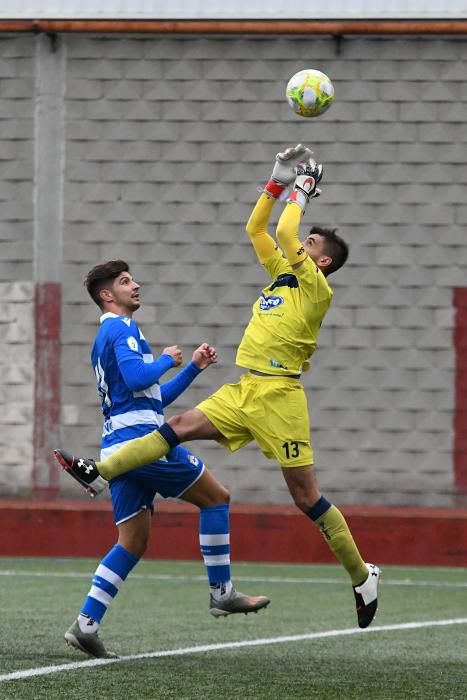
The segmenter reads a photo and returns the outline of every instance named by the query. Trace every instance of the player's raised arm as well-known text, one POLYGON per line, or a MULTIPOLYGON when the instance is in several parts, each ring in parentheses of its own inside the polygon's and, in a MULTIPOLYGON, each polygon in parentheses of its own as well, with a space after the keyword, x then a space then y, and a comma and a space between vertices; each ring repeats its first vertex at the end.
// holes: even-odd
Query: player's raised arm
POLYGON ((297 145, 277 154, 272 174, 256 204, 246 226, 246 230, 253 245, 260 263, 266 262, 272 255, 278 246, 275 241, 268 232, 268 226, 271 213, 276 200, 280 198, 286 190, 289 184, 295 180, 296 174, 295 168, 299 162, 311 156, 309 149, 301 144, 297 145))
POLYGON ((317 186, 323 175, 323 166, 311 158, 298 164, 296 168, 297 175, 293 191, 279 220, 276 233, 279 244, 291 265, 295 269, 303 263, 307 256, 299 237, 299 228, 302 216, 310 199, 317 197, 321 192, 317 186))
POLYGON ((112 336, 114 351, 120 373, 127 388, 136 392, 147 389, 157 382, 170 369, 182 363, 182 354, 178 346, 172 346, 165 348, 162 354, 152 362, 145 362, 141 348, 137 340, 134 325, 128 327, 125 323, 115 324, 116 330, 112 336))
POLYGON ((161 396, 163 408, 169 405, 179 397, 201 372, 211 365, 217 363, 217 352, 214 347, 205 342, 200 345, 193 353, 191 362, 180 372, 173 378, 161 385, 161 396))

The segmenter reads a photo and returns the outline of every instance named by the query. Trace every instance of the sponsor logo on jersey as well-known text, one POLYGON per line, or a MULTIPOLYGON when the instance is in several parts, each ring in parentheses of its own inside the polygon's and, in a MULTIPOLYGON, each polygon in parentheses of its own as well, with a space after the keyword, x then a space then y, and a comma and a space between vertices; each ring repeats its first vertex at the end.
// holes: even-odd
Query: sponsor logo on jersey
POLYGON ((268 296, 268 297, 263 294, 261 294, 259 301, 259 306, 261 311, 268 311, 272 309, 276 308, 284 303, 284 299, 279 296, 268 296))
POLYGON ((272 367, 285 369, 287 370, 288 368, 276 360, 272 358, 270 358, 269 363, 272 367))

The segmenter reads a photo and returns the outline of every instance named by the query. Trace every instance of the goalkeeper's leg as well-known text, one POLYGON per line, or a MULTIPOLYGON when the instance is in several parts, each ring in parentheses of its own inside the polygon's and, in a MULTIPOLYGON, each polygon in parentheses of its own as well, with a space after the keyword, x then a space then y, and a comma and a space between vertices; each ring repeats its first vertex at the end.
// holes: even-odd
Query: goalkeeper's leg
POLYGON ((96 462, 97 470, 101 476, 108 480, 141 466, 151 463, 160 459, 179 444, 188 440, 209 439, 216 439, 221 435, 217 429, 200 410, 194 408, 172 418, 150 434, 127 443, 105 460, 96 462))
POLYGON ((322 496, 319 491, 315 475, 314 467, 310 465, 303 467, 283 467, 283 473, 290 492, 296 504, 319 528, 327 544, 349 575, 353 588, 356 602, 358 622, 360 627, 367 627, 372 621, 377 609, 377 588, 380 572, 374 565, 365 563, 362 558, 343 515, 339 509, 322 496))
POLYGON ((177 416, 172 417, 169 422, 165 423, 157 430, 141 438, 137 438, 125 444, 106 459, 99 461, 74 455, 65 450, 59 449, 55 450, 55 456, 62 467, 92 495, 96 495, 103 490, 104 479, 108 481, 127 472, 158 460, 179 444, 187 440, 206 439, 217 439, 221 434, 200 410, 195 408, 177 416))

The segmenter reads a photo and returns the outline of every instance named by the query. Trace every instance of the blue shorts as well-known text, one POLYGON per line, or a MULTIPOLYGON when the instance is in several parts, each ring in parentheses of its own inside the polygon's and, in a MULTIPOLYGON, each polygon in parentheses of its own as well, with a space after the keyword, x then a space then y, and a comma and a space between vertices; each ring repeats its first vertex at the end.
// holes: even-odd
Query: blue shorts
POLYGON ((204 472, 205 466, 201 459, 182 446, 178 446, 167 455, 166 460, 158 461, 146 466, 135 469, 111 480, 109 484, 111 494, 115 524, 117 525, 133 517, 143 510, 148 509, 153 513, 154 509, 153 502, 157 493, 164 498, 170 497, 175 498, 179 497, 195 483, 204 472))

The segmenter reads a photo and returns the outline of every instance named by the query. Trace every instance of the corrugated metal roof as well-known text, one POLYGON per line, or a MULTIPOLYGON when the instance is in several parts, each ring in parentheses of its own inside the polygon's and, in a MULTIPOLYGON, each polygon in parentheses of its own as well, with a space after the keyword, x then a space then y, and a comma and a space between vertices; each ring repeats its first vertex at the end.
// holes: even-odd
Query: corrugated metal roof
POLYGON ((371 19, 451 19, 467 17, 467 0, 378 0, 328 0, 324 3, 317 0, 294 0, 293 4, 280 0, 237 0, 233 3, 227 3, 223 0, 172 0, 168 3, 157 0, 0 0, 0 19, 165 19, 216 19, 220 20, 239 19, 371 19))

